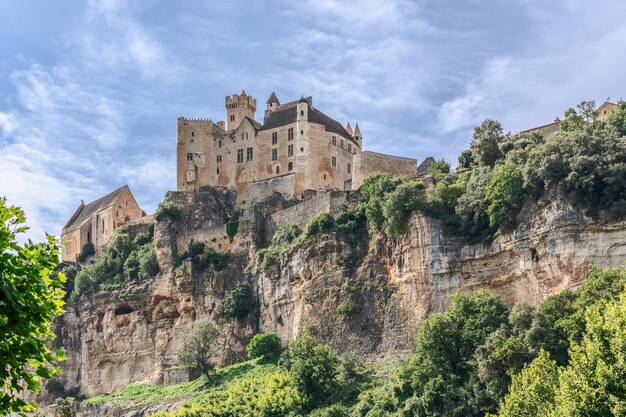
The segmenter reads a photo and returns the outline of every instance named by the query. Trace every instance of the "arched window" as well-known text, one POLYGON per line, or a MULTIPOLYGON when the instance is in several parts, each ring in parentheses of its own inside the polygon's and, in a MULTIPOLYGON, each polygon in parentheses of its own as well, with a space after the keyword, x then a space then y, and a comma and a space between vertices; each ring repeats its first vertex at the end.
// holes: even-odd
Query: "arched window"
POLYGON ((294 163, 290 162, 288 164, 288 170, 291 171, 293 170, 293 164, 294 163))
POLYGON ((126 217, 125 215, 125 220, 126 222, 132 220, 129 218, 131 217, 127 215, 126 217))

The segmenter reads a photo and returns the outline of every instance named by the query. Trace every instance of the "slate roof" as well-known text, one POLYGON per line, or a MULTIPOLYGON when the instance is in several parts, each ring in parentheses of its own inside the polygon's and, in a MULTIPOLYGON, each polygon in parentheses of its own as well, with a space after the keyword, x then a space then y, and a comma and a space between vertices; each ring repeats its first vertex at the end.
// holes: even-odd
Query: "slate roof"
POLYGON ((63 233, 73 231, 81 226, 95 213, 114 204, 122 193, 129 186, 125 185, 110 193, 86 205, 82 202, 63 229, 63 233))
MULTIPOLYGON (((294 123, 297 121, 297 103, 302 101, 303 99, 281 105, 274 111, 270 113, 261 128, 261 130, 267 130, 294 123)), ((311 105, 310 97, 303 100, 308 103, 308 122, 324 125, 326 131, 330 131, 352 141, 353 138, 339 122, 333 119, 311 105)))
POLYGON ((268 100, 267 99, 267 104, 275 103, 279 105, 280 105, 280 103, 275 93, 276 92, 272 92, 272 93, 268 100))

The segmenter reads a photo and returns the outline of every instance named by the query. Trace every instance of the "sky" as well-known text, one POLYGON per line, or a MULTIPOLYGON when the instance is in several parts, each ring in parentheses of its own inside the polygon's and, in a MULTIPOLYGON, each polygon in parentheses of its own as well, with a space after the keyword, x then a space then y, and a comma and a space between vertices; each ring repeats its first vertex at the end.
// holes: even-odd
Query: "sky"
POLYGON ((360 123, 364 149, 421 159, 431 155, 455 163, 457 155, 468 146, 473 128, 487 118, 496 119, 512 132, 548 123, 581 100, 614 101, 626 95, 626 1, 620 0, 597 2, 577 0, 440 0, 436 1, 376 0, 223 1, 111 0, 68 1, 0 0, 0 195, 27 211, 30 239, 42 240, 45 232, 57 235, 82 200, 89 202, 127 183, 145 212, 152 213, 167 191, 175 188, 176 117, 225 119, 224 96, 244 90, 258 100, 257 120, 262 120, 264 104, 273 90, 282 103, 311 95, 317 108, 341 122, 360 123))

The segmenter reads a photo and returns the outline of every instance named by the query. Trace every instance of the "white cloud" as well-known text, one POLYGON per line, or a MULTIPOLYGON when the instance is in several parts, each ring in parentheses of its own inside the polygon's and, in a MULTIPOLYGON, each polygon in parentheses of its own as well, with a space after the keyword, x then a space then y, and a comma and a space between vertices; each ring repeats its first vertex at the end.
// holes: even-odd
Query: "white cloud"
POLYGON ((0 112, 0 130, 4 136, 7 136, 16 129, 16 122, 14 116, 8 113, 4 113, 0 112))

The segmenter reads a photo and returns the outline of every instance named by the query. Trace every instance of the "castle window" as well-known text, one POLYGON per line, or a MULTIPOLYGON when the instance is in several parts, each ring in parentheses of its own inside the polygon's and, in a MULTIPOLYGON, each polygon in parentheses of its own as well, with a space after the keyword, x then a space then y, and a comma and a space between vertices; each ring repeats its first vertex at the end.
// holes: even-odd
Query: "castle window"
POLYGON ((294 163, 290 162, 288 164, 288 170, 291 171, 293 170, 293 164, 294 163))
POLYGON ((187 153, 187 161, 192 161, 193 159, 193 154, 191 153, 187 153))
POLYGON ((302 152, 304 152, 304 147, 301 147, 300 150, 302 152))
POLYGON ((253 147, 248 147, 247 149, 246 160, 248 161, 252 161, 253 159, 253 147))
POLYGON ((272 160, 274 160, 274 161, 278 159, 278 150, 279 149, 276 148, 272 149, 272 160))
POLYGON ((273 145, 277 144, 277 132, 273 132, 272 135, 272 143, 273 145))
POLYGON ((348 152, 352 152, 352 148, 351 144, 348 144, 348 152))
POLYGON ((244 138, 245 134, 243 132, 241 135, 241 139, 244 140, 244 138))
POLYGON ((344 145, 343 140, 340 140, 340 148, 343 149, 344 149, 344 145))
POLYGON ((304 116, 304 112, 305 111, 301 110, 300 115, 303 116, 304 116))
POLYGON ((324 181, 325 180, 327 179, 327 175, 325 174, 323 174, 324 181))
POLYGON ((220 169, 218 168, 216 170, 218 176, 220 172, 220 169))
POLYGON ((331 163, 333 167, 336 167, 336 157, 334 156, 332 156, 331 163))
POLYGON ((222 157, 223 156, 219 155, 216 157, 216 162, 219 163, 223 162, 222 161, 222 157))
POLYGON ((276 168, 276 174, 279 174, 280 172, 280 168, 278 165, 276 168))
POLYGON ((192 130, 191 135, 193 138, 195 135, 195 134, 192 130))
POLYGON ((233 114, 230 115, 230 120, 231 122, 235 120, 235 115, 233 114))
POLYGON ((347 173, 350 174, 351 172, 351 164, 348 163, 347 166, 347 173))
POLYGON ((336 144, 336 136, 332 136, 332 145, 336 146, 337 142, 336 144))
POLYGON ((293 128, 289 128, 288 131, 288 140, 292 140, 294 137, 294 130, 293 128))
POLYGON ((288 145, 288 157, 292 157, 294 152, 294 148, 293 145, 288 145))
POLYGON ((302 135, 304 135, 304 130, 301 130, 300 133, 302 135))
POLYGON ((242 163, 244 160, 243 152, 243 148, 237 150, 237 163, 242 163))
POLYGON ((218 145, 220 147, 222 147, 222 142, 223 141, 219 140, 218 145))

